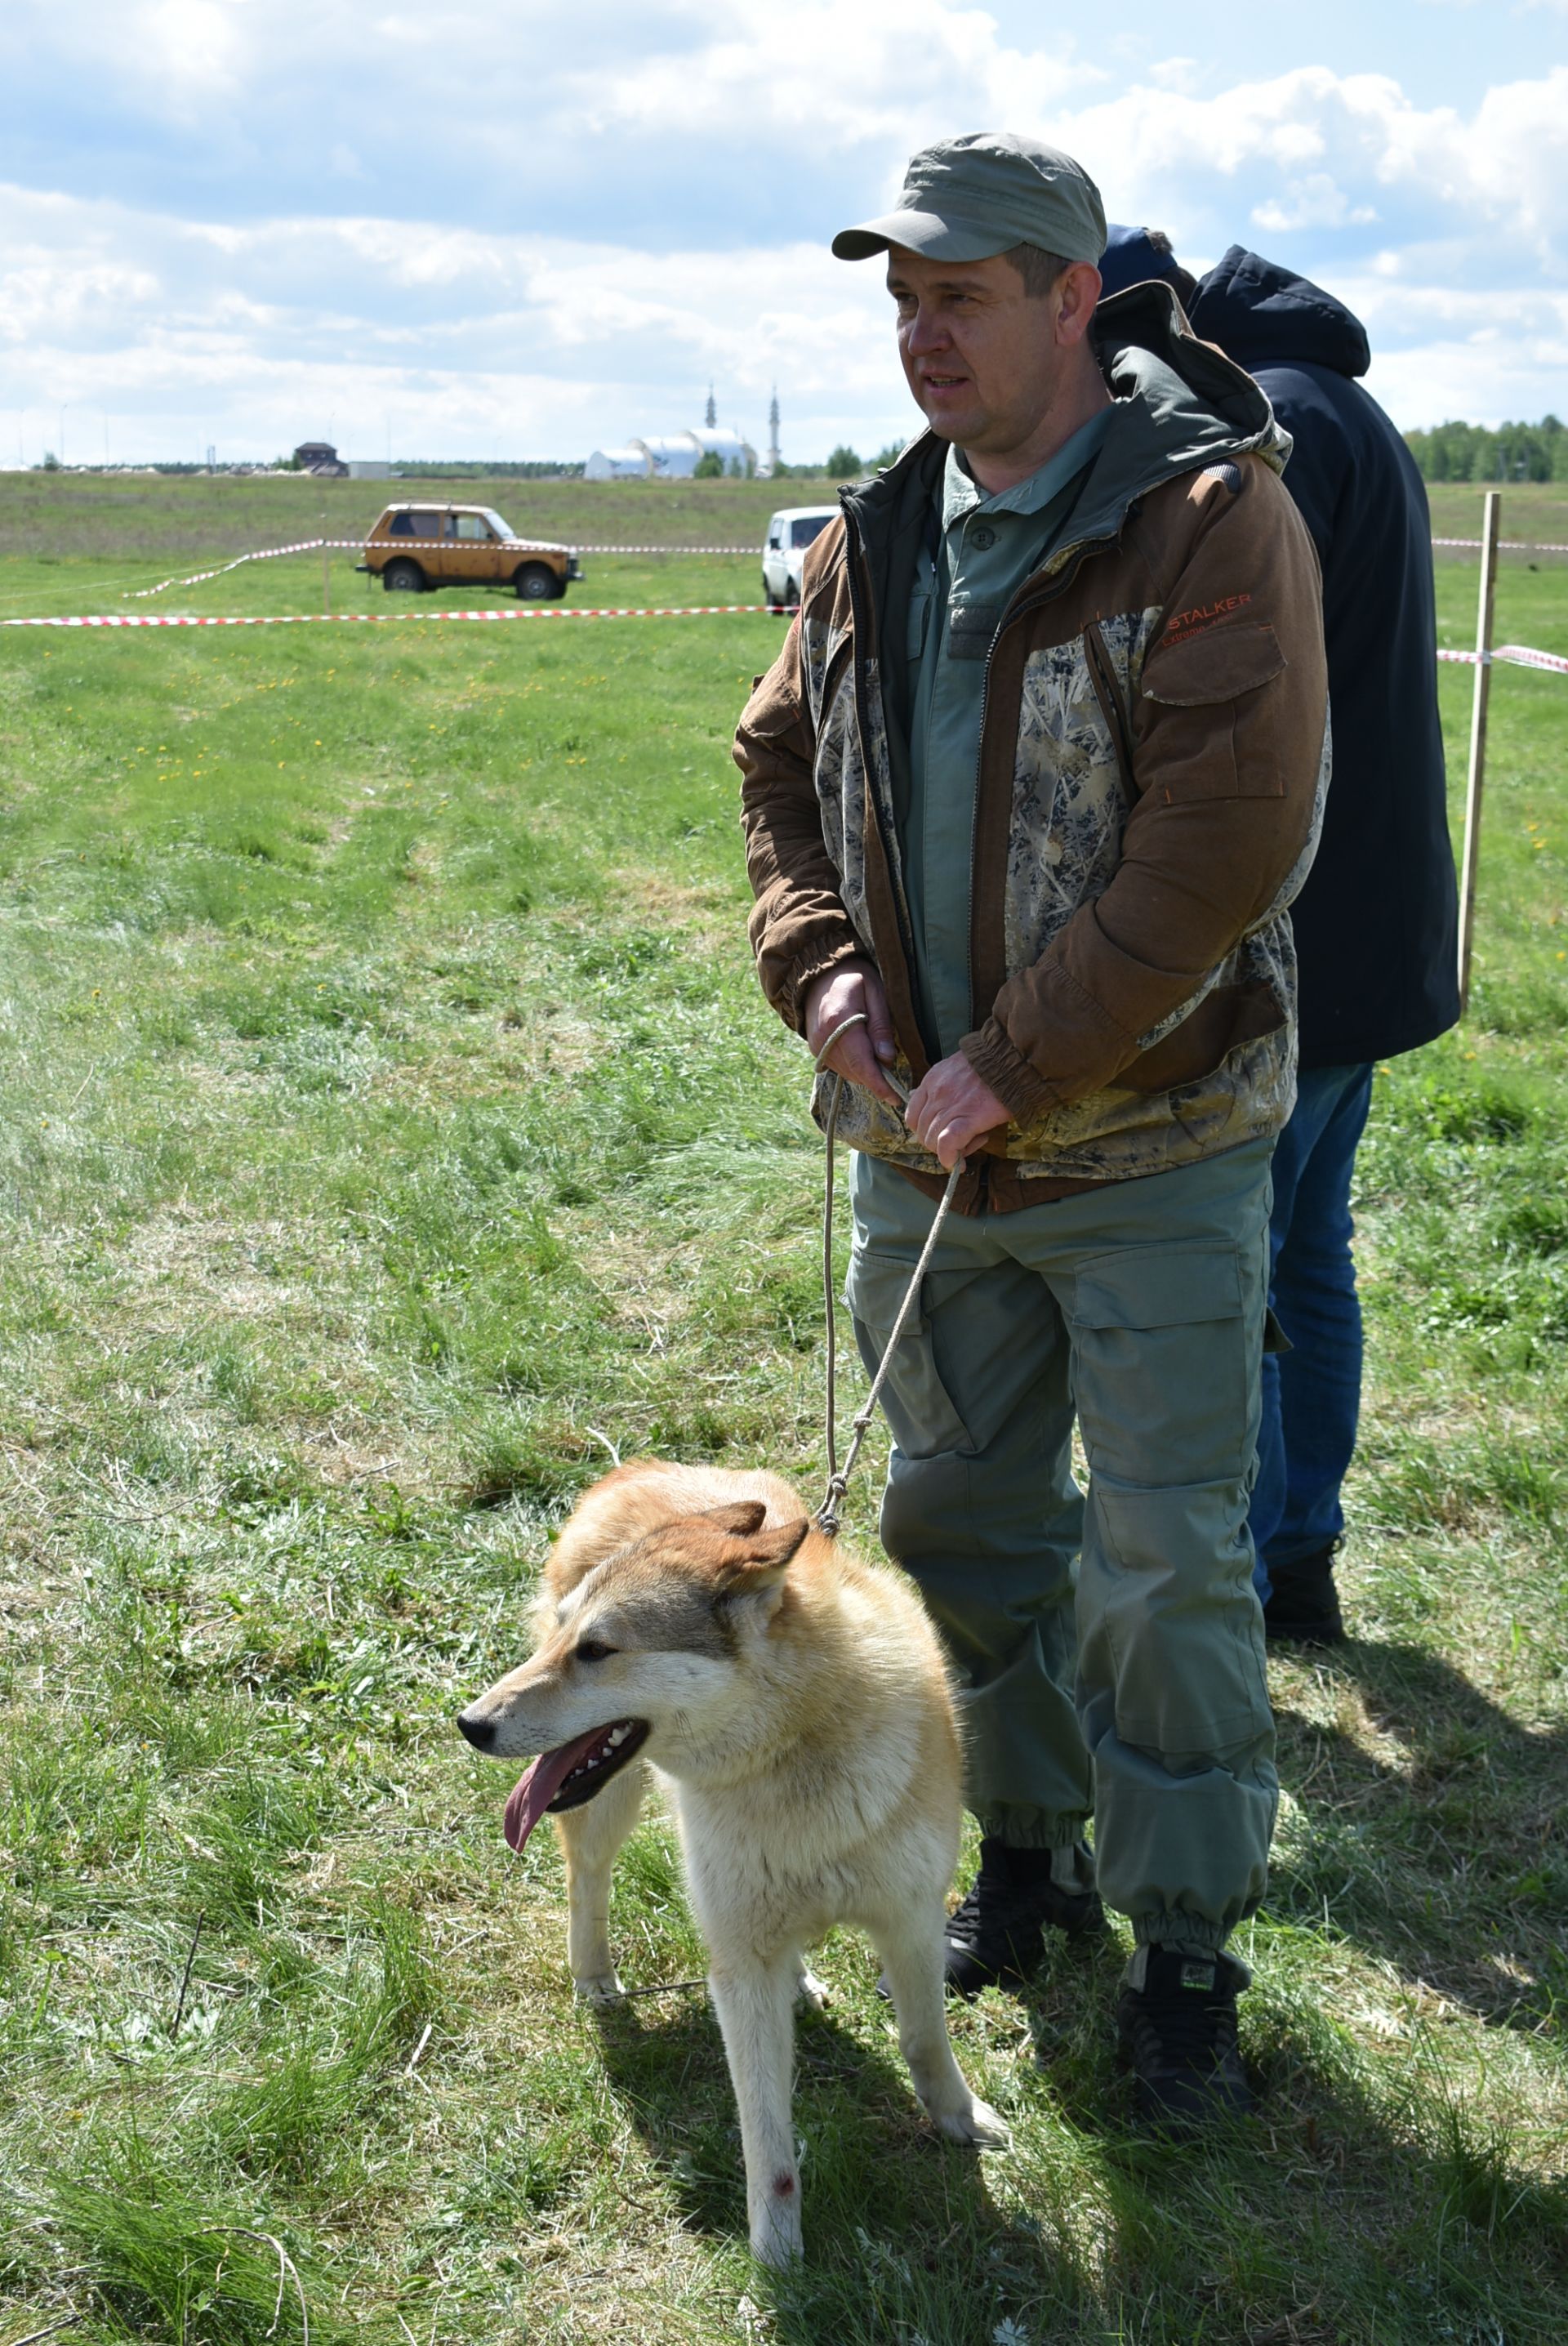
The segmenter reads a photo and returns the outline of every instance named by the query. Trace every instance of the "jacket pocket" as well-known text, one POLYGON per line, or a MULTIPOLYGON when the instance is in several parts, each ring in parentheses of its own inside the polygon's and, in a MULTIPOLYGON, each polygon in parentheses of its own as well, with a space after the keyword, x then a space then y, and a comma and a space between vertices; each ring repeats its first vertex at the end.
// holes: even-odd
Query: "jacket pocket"
POLYGON ((1142 728, 1145 764, 1145 785, 1171 803, 1214 798, 1284 796, 1284 782, 1279 756, 1267 726, 1249 723, 1253 697, 1285 670, 1287 662, 1272 626, 1265 623, 1214 627, 1156 648, 1144 666, 1142 728))
MULTIPOLYGON (((881 1399, 900 1451, 909 1458, 924 1459, 972 1447, 968 1430, 942 1381, 922 1297, 917 1298, 901 1334, 881 1399)), ((844 1298, 852 1315, 858 1347, 868 1376, 874 1376, 883 1358, 914 1268, 914 1260, 857 1248, 850 1256, 844 1298)))
POLYGON ((1226 1063, 1232 1053, 1280 1031, 1286 1015, 1272 988, 1259 979, 1214 986, 1193 1011, 1160 1040, 1140 1053, 1118 1076, 1117 1085, 1148 1096, 1194 1086, 1207 1088, 1222 1079, 1226 1063))

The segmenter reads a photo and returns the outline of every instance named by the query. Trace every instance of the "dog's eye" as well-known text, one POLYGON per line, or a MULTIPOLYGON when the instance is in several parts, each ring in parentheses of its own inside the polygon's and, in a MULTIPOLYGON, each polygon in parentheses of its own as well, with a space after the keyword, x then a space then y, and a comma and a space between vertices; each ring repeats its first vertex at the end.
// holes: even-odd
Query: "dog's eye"
POLYGON ((580 1641, 575 1650, 575 1658, 582 1662, 595 1663, 611 1657, 616 1650, 603 1641, 590 1637, 580 1641))

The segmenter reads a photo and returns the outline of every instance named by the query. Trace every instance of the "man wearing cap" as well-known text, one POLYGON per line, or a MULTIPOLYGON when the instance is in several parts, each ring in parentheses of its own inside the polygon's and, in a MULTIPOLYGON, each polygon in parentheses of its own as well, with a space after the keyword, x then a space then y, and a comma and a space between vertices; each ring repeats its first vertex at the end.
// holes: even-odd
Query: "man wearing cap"
POLYGON ((1323 650, 1316 557, 1278 474, 1288 446, 1252 380, 1190 334, 1168 287, 1143 285, 1095 314, 1105 222, 1097 189, 1072 158, 1007 133, 948 139, 911 158, 898 209, 836 239, 840 258, 884 256, 905 377, 930 425, 878 480, 852 487, 807 561, 799 614, 738 731, 757 963, 769 999, 814 1051, 859 1012, 825 1062, 848 1078, 840 1124, 855 1150, 849 1298, 867 1363, 879 1360, 952 1165, 966 1167, 885 1390, 894 1443, 881 1518, 883 1545, 915 1577, 954 1658, 966 1714, 969 1801, 983 1828, 980 1873, 949 1925, 946 1972, 958 1993, 1017 1981, 1041 1957, 1044 1927, 1096 1928, 1102 1897, 1131 1919, 1136 1946, 1117 2011, 1143 2115, 1178 2127, 1248 2106, 1235 2009, 1248 1975, 1225 1943, 1262 1896, 1278 1787, 1247 1516, 1265 1323, 1269 1157, 1295 1086, 1294 966, 1287 908, 1309 862, 1329 771, 1323 650), (1090 1474, 1081 1495, 1070 1466, 1074 1413, 1090 1474))

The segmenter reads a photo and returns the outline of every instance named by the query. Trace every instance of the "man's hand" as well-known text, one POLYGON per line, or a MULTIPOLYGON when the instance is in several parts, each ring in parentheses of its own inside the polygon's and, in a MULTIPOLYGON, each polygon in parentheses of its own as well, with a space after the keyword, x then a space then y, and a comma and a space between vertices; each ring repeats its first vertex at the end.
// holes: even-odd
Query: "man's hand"
POLYGON ((880 977, 870 962, 846 962, 813 984, 807 995, 805 1035, 814 1058, 820 1055, 825 1039, 848 1017, 862 1012, 868 1024, 851 1028, 836 1045, 826 1063, 828 1067, 897 1107, 901 1103, 881 1072, 881 1066, 891 1063, 896 1055, 887 998, 880 977))
POLYGON ((980 1137, 1010 1122, 1009 1112, 976 1073, 961 1051, 936 1064, 912 1093, 905 1109, 905 1121, 911 1133, 949 1171, 980 1137))

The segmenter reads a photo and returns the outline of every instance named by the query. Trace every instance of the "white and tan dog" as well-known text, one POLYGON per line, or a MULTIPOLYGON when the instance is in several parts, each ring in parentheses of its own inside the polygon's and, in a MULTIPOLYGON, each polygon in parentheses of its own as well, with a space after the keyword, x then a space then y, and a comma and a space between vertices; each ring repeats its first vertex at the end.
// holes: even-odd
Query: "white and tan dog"
POLYGON ((775 1475, 638 1463, 620 1466, 586 1494, 556 1543, 545 1578, 535 1656, 473 1702, 457 1722, 474 1747, 500 1759, 540 1752, 507 1801, 505 1837, 519 1851, 543 1813, 555 1815, 568 1866, 568 1964, 579 1994, 606 2002, 620 1995, 606 1931, 611 1863, 635 1824, 649 1770, 666 1791, 677 1823, 693 1907, 710 1954, 710 1984, 739 2108, 752 2252, 777 2265, 800 2253, 801 2220, 791 2106, 793 2001, 812 1990, 802 1952, 836 1923, 867 1930, 883 1964, 915 2089, 938 2130, 961 2144, 1005 2142, 1003 2122, 967 2087, 947 2040, 940 1943, 961 1828, 960 1752, 951 1693, 939 1642, 913 1589, 891 1569, 855 1559, 808 1523, 797 1494, 775 1475))

